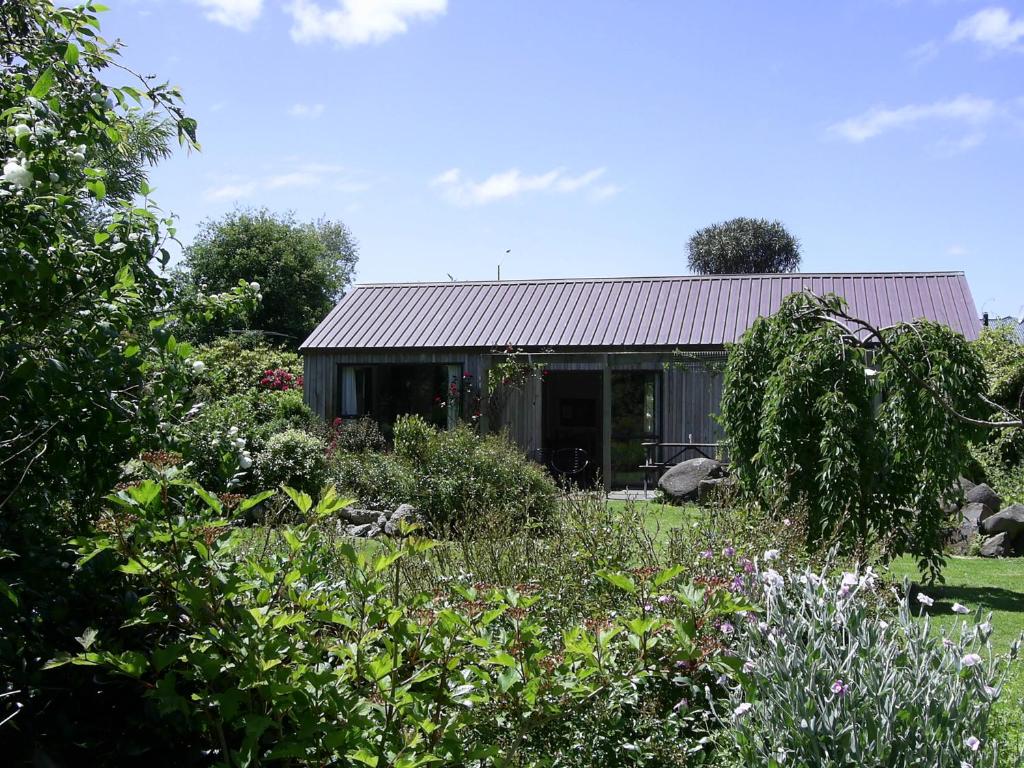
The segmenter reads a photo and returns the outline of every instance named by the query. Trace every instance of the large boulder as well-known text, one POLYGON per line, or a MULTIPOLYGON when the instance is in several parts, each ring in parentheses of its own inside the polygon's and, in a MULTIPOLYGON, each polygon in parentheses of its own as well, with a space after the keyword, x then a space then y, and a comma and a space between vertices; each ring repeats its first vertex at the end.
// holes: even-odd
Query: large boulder
POLYGON ((375 522, 381 514, 379 510, 362 509, 353 507, 349 507, 342 510, 338 513, 342 519, 354 525, 363 525, 375 522))
POLYGON ((675 501, 691 501, 696 499, 701 482, 708 479, 723 477, 725 473, 724 467, 720 462, 706 458, 697 458, 681 462, 670 468, 663 474, 658 484, 659 488, 666 496, 675 501))
POLYGON ((977 502, 973 502, 965 505, 961 510, 961 518, 966 521, 970 521, 974 523, 976 527, 982 522, 993 515, 996 512, 985 504, 977 502))
POLYGON ((1024 532, 1024 505, 1016 504, 986 518, 980 523, 980 527, 983 532, 990 535, 1005 533, 1010 543, 1024 532))
POLYGON ((354 537, 367 537, 371 529, 375 527, 372 523, 367 523, 363 524, 353 525, 347 527, 346 531, 346 535, 354 537))
POLYGON ((985 505, 997 514, 1001 510, 1002 499, 995 493, 991 487, 986 484, 982 483, 965 490, 964 498, 966 503, 980 503, 985 505))
POLYGON ((384 527, 384 532, 390 536, 398 536, 402 535, 400 523, 403 521, 410 525, 420 521, 419 510, 410 504, 401 504, 391 515, 384 527))
POLYGON ((982 557, 1003 557, 1008 554, 1010 547, 1010 540, 1006 533, 1000 533, 986 538, 981 544, 980 553, 982 557))
POLYGON ((959 526, 952 529, 947 536, 946 545, 949 551, 954 554, 965 555, 970 552, 974 540, 979 534, 979 520, 984 516, 988 516, 992 514, 991 510, 982 504, 969 504, 961 512, 959 526))

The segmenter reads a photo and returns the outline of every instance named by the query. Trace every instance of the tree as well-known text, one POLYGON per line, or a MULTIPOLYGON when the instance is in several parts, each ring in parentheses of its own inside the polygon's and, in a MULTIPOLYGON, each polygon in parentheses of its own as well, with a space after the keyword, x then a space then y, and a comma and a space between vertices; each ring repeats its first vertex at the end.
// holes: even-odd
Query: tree
POLYGON ((688 242, 688 262, 690 270, 699 274, 733 274, 794 272, 799 268, 801 261, 799 241, 788 232, 781 222, 741 217, 708 226, 695 232, 688 242))
POLYGON ((358 256, 356 242, 344 223, 324 220, 299 225, 291 214, 280 215, 262 209, 234 211, 217 220, 205 221, 193 244, 186 249, 182 277, 196 292, 223 290, 243 280, 257 283, 262 293, 262 305, 251 321, 254 329, 286 336, 292 346, 298 345, 331 309, 351 281, 358 256))
MULTIPOLYGON (((68 649, 82 630, 116 613, 124 595, 108 590, 90 567, 71 569, 67 539, 88 531, 102 507, 101 497, 119 480, 122 462, 161 441, 158 425, 181 407, 180 394, 190 375, 189 347, 176 341, 183 323, 168 283, 150 265, 167 263, 166 243, 173 222, 159 214, 140 171, 118 175, 132 163, 107 165, 105 160, 124 155, 126 138, 139 114, 157 113, 186 147, 196 146, 195 121, 184 114, 177 89, 128 71, 118 60, 119 43, 111 44, 98 37, 100 6, 57 7, 47 0, 0 1, 0 360, 0 627, 0 677, 8 687, 0 701, 0 722, 6 746, 15 735, 25 749, 72 740, 87 747, 98 732, 87 725, 96 708, 95 689, 87 678, 42 672, 41 666, 56 649, 68 649), (84 684, 90 688, 89 706, 74 696, 84 684), (128 84, 109 86, 100 76, 122 77, 128 84), (7 723, 9 706, 18 715, 7 723)), ((231 293, 187 306, 188 316, 213 314, 255 300, 254 291, 236 285, 231 293)), ((107 704, 118 701, 112 684, 107 704)))
POLYGON ((921 320, 880 329, 848 314, 840 297, 797 294, 788 297, 774 316, 758 319, 730 351, 724 375, 721 421, 726 431, 732 465, 745 490, 767 508, 780 511, 800 504, 807 511, 807 546, 839 545, 844 551, 863 551, 876 543, 889 555, 908 553, 917 556, 919 567, 933 579, 940 575, 945 517, 942 505, 970 460, 969 445, 984 427, 1020 426, 1020 420, 1011 414, 997 422, 985 420, 992 408, 986 399, 985 365, 964 338, 944 325, 921 320))

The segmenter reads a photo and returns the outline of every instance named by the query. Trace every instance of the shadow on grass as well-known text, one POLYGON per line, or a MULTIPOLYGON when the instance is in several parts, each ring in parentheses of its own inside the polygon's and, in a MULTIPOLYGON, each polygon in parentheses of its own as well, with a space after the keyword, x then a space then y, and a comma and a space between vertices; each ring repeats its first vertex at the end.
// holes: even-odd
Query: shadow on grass
POLYGON ((927 589, 926 593, 935 599, 935 605, 928 610, 928 614, 939 615, 950 613, 954 602, 959 602, 973 609, 979 605, 988 610, 1024 613, 1024 594, 999 587, 973 586, 937 586, 927 589))

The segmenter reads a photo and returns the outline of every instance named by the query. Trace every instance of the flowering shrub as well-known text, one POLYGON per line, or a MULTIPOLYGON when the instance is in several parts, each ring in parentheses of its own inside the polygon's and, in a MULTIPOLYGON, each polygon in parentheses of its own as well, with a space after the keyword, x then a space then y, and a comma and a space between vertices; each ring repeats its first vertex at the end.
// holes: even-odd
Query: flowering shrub
POLYGON ((205 363, 205 373, 196 384, 196 393, 199 398, 210 400, 238 394, 250 393, 259 388, 285 390, 301 386, 302 360, 297 354, 270 345, 260 337, 242 334, 217 339, 196 348, 197 358, 205 363))
POLYGON ((327 462, 322 442, 313 435, 297 429, 288 429, 269 436, 263 449, 256 457, 256 479, 263 487, 274 488, 284 484, 309 493, 318 494, 327 481, 327 462))
POLYGON ((259 381, 260 387, 272 390, 285 391, 293 389, 302 389, 303 385, 303 379, 302 375, 297 375, 283 369, 266 369, 259 381))
POLYGON ((407 463, 392 454, 373 451, 338 451, 331 455, 329 461, 329 478, 338 488, 355 497, 362 506, 373 509, 392 510, 414 498, 415 478, 407 463))
MULTIPOLYGON (((744 764, 752 766, 812 765, 817 766, 957 766, 964 768, 993 764, 995 750, 989 730, 989 715, 1006 679, 1008 660, 994 656, 989 641, 992 626, 977 611, 951 633, 933 634, 928 621, 916 621, 909 602, 903 599, 894 615, 877 615, 871 595, 878 588, 872 570, 845 572, 836 579, 809 569, 784 576, 769 567, 751 577, 765 604, 763 616, 745 623, 739 646, 746 655, 744 684, 736 689, 731 716, 733 732, 744 764)), ((918 594, 913 604, 939 609, 926 594, 918 594)), ((957 604, 953 612, 965 614, 970 610, 957 604)))

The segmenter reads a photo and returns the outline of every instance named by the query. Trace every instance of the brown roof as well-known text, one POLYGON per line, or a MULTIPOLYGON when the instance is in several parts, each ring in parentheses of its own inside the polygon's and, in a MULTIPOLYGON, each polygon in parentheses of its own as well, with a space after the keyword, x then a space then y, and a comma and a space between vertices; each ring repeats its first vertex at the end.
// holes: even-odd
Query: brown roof
POLYGON ((525 348, 714 347, 737 340, 757 317, 776 312, 784 296, 807 288, 818 294, 833 292, 847 299, 852 314, 880 326, 922 318, 942 322, 973 340, 980 325, 971 291, 962 272, 935 273, 878 273, 694 276, 385 284, 365 284, 353 287, 304 342, 301 349, 491 348, 509 345, 525 348))

